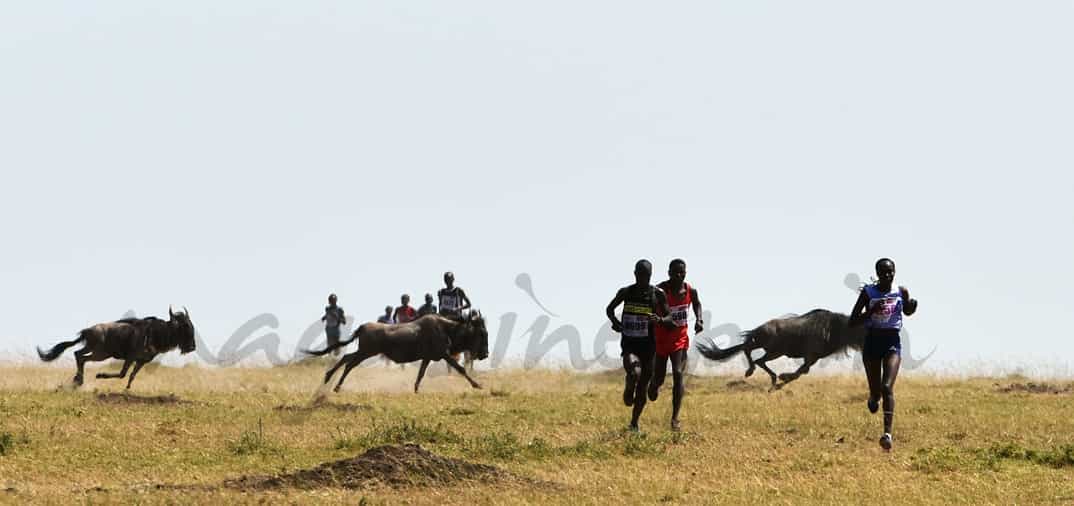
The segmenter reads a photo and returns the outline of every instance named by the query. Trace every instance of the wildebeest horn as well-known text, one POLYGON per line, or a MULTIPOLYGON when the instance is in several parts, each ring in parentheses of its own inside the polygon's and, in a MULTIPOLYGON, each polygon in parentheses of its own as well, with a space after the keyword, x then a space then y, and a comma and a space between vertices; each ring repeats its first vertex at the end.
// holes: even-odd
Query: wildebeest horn
POLYGON ((183 306, 183 310, 185 315, 189 318, 189 310, 185 307, 187 306, 183 306))
POLYGON ((174 318, 174 313, 171 305, 169 305, 169 316, 170 318, 174 318))

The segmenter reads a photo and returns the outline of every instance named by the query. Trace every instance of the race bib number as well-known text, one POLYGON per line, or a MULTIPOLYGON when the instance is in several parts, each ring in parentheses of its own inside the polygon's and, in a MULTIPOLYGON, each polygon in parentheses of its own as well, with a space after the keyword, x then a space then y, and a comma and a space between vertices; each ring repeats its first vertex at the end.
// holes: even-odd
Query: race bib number
POLYGON ((643 315, 629 314, 624 314, 622 320, 623 327, 622 334, 625 337, 635 338, 648 337, 649 333, 649 322, 647 317, 643 315))
POLYGON ((688 326, 689 303, 684 305, 672 306, 670 307, 671 317, 675 325, 679 327, 684 327, 688 326))
POLYGON ((441 299, 441 308, 446 311, 452 311, 456 310, 459 306, 458 297, 456 296, 442 296, 441 299))
POLYGON ((889 298, 878 299, 871 302, 875 306, 879 305, 880 306, 872 315, 872 320, 877 323, 884 323, 890 320, 897 310, 898 300, 900 299, 893 297, 887 297, 889 298))

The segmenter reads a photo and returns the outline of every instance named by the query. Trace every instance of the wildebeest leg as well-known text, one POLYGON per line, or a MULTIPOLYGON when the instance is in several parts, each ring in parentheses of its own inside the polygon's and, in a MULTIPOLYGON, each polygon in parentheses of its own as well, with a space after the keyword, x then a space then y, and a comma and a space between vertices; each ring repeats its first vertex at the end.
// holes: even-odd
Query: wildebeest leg
POLYGON ((86 348, 75 351, 74 355, 76 359, 76 374, 72 381, 79 386, 83 384, 83 379, 84 365, 87 360, 87 357, 92 353, 86 348))
POLYGON ((124 378, 132 362, 131 360, 125 360, 121 369, 118 373, 107 373, 103 372, 97 373, 95 377, 98 379, 103 379, 124 378))
POLYGON ((772 385, 772 389, 778 389, 777 382, 777 376, 766 364, 767 360, 772 360, 782 355, 780 354, 770 354, 766 352, 764 355, 755 361, 756 365, 769 374, 772 385))
POLYGON ((811 366, 815 364, 818 359, 816 356, 806 356, 803 363, 796 371, 789 373, 784 373, 779 375, 778 378, 786 384, 800 377, 800 376, 809 372, 811 366))
MULTIPOLYGON (((341 362, 346 361, 346 364, 339 380, 333 391, 335 392, 339 392, 345 379, 351 370, 365 360, 377 354, 374 353, 365 352, 360 350, 344 357, 341 362)), ((331 377, 328 374, 326 378, 331 377)))
POLYGON ((482 387, 468 375, 465 369, 449 354, 445 354, 443 358, 450 366, 465 377, 470 383, 472 387, 477 389, 481 389, 482 387))
POLYGON ((77 370, 74 379, 74 383, 79 386, 83 385, 84 371, 84 366, 87 361, 100 361, 109 358, 107 354, 103 352, 99 353, 95 350, 91 350, 88 348, 84 348, 75 352, 77 370))
POLYGON ((345 355, 341 358, 330 368, 326 371, 324 379, 323 384, 328 384, 331 378, 338 369, 353 355, 357 353, 357 352, 345 355))
POLYGON ((744 354, 748 363, 748 367, 745 373, 744 377, 750 377, 754 373, 755 369, 755 362, 752 357, 752 352, 757 348, 749 347, 744 348, 744 354))
POLYGON ((128 381, 127 389, 130 389, 133 382, 140 369, 148 362, 146 361, 139 360, 134 363, 134 368, 131 372, 130 377, 128 381))
POLYGON ((430 361, 426 359, 421 362, 417 378, 414 387, 414 392, 417 393, 421 382, 426 372, 427 366, 429 365, 430 361))
MULTIPOLYGON (((462 353, 457 353, 450 356, 457 362, 461 359, 462 355, 462 353)), ((453 367, 452 369, 451 365, 446 363, 446 368, 449 375, 451 374, 453 367)))
POLYGON ((119 378, 127 376, 127 372, 128 368, 130 368, 132 360, 125 360, 124 365, 120 369, 118 373, 97 373, 97 379, 104 379, 119 378))

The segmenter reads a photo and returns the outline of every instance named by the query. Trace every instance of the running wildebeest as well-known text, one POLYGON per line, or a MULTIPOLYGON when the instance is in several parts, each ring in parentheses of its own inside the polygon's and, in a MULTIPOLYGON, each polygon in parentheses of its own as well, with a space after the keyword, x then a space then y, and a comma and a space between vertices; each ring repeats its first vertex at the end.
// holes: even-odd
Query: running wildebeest
POLYGON ((740 335, 745 339, 742 343, 722 350, 711 340, 706 343, 698 342, 696 347, 704 357, 717 361, 725 361, 740 352, 744 352, 749 365, 745 373, 746 378, 753 374, 755 365, 761 368, 770 375, 773 389, 778 389, 809 371, 810 367, 820 359, 849 347, 860 350, 863 345, 866 330, 863 326, 849 327, 847 315, 822 309, 815 309, 803 315, 769 320, 765 323, 740 335), (802 365, 796 372, 777 375, 764 363, 782 356, 805 359, 802 365), (750 353, 759 347, 766 353, 755 361, 750 353), (784 382, 778 385, 777 378, 784 382))
POLYGON ((40 359, 47 362, 57 359, 67 348, 84 341, 84 347, 75 352, 77 371, 73 381, 78 386, 83 384, 84 364, 89 361, 100 361, 113 358, 125 361, 119 373, 97 373, 96 379, 123 378, 132 364, 135 364, 127 385, 129 390, 136 375, 145 364, 150 362, 159 354, 178 348, 183 355, 195 350, 195 330, 185 306, 184 311, 176 314, 169 307, 169 320, 165 321, 154 317, 122 319, 114 322, 98 324, 80 331, 78 338, 55 345, 47 353, 38 348, 40 359))
POLYGON ((408 323, 396 324, 364 323, 356 329, 349 340, 337 343, 319 351, 303 350, 308 354, 322 356, 357 339, 359 350, 344 356, 325 373, 324 384, 328 384, 332 376, 342 366, 346 367, 333 391, 338 392, 349 372, 363 361, 380 354, 397 363, 421 362, 414 388, 417 392, 428 365, 432 361, 443 360, 467 379, 474 388, 482 388, 452 356, 468 350, 478 361, 488 357, 488 333, 483 319, 478 311, 460 319, 450 319, 436 314, 428 314, 408 323))

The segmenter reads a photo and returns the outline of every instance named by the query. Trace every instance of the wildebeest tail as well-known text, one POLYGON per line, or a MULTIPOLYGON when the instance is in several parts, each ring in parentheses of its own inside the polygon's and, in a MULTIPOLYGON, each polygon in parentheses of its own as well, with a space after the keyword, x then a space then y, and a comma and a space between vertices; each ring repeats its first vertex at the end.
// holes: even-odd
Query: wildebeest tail
POLYGON ((357 337, 357 331, 350 339, 337 342, 328 346, 323 350, 317 350, 303 349, 302 352, 309 355, 318 356, 322 356, 347 345, 354 341, 357 337))
POLYGON ((38 346, 37 351, 41 360, 47 362, 53 361, 57 358, 66 350, 84 340, 85 336, 80 333, 79 337, 70 341, 61 342, 51 348, 48 352, 43 352, 38 346))
POLYGON ((706 343, 699 340, 696 346, 699 353, 706 358, 716 361, 721 361, 726 360, 743 351, 746 346, 746 342, 723 349, 719 348, 711 339, 706 343))

